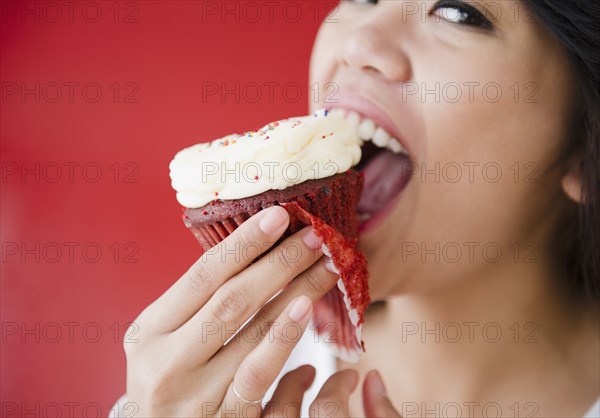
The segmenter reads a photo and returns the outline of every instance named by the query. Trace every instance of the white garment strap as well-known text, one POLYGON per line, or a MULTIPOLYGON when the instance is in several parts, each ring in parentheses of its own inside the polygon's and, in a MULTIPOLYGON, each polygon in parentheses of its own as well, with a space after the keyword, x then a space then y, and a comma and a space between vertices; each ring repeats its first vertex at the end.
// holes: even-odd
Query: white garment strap
POLYGON ((128 403, 126 395, 123 395, 115 404, 109 412, 108 418, 119 418, 134 417, 136 412, 135 405, 128 403))
POLYGON ((600 398, 598 398, 596 402, 584 416, 583 418, 600 418, 600 398))

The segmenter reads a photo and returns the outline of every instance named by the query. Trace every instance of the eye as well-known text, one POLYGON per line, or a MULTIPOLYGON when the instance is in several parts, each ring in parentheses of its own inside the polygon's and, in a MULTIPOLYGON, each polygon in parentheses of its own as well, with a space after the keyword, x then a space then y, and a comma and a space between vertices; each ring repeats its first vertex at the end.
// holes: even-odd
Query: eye
POLYGON ((489 19, 485 17, 483 13, 473 6, 459 0, 439 0, 433 7, 429 14, 434 15, 452 23, 456 23, 462 25, 475 27, 487 30, 492 30, 494 29, 493 25, 489 19))

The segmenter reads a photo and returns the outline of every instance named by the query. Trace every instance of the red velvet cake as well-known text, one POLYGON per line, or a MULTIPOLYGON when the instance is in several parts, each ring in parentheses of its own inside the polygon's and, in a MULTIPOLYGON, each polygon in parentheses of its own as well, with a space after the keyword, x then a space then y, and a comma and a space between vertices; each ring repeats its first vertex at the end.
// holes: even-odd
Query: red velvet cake
MULTIPOLYGON (((185 208, 183 217, 185 225, 191 230, 205 250, 210 249, 227 236, 242 223, 260 210, 276 204, 295 202, 308 212, 318 217, 346 237, 355 239, 357 235, 358 220, 356 214, 356 206, 359 200, 363 185, 363 177, 356 171, 351 169, 346 172, 322 179, 309 180, 282 190, 269 190, 258 195, 236 200, 225 200, 215 199, 208 204, 199 208, 185 208)), ((292 220, 282 239, 301 229, 305 224, 298 220, 292 220)))

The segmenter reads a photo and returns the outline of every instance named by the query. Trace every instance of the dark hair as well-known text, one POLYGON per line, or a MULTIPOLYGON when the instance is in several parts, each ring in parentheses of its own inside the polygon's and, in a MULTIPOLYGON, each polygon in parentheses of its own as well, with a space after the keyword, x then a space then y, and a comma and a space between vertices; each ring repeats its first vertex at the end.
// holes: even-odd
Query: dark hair
POLYGON ((571 65, 577 87, 577 97, 576 122, 580 132, 577 138, 576 151, 581 170, 583 203, 579 205, 579 218, 576 223, 577 229, 572 241, 570 258, 574 260, 574 277, 576 287, 595 300, 600 296, 600 44, 600 4, 595 0, 524 0, 536 21, 546 28, 563 46, 570 57, 571 65))

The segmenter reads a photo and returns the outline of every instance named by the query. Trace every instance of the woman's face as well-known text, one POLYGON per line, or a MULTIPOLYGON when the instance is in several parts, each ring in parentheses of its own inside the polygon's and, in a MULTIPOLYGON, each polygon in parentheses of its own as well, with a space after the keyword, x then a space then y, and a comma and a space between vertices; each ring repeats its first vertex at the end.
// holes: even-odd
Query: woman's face
POLYGON ((522 1, 383 1, 342 1, 321 26, 311 60, 311 87, 319 89, 318 100, 311 103, 311 111, 322 107, 352 110, 374 121, 404 145, 411 163, 380 148, 364 176, 371 196, 362 205, 372 211, 370 223, 366 225, 359 241, 369 263, 373 299, 394 294, 447 290, 451 286, 493 280, 496 275, 509 275, 516 268, 543 269, 547 265, 549 240, 567 202, 560 185, 565 168, 556 164, 567 145, 569 113, 574 98, 567 58, 558 43, 529 16, 522 1), (413 173, 403 189, 402 175, 413 173))

